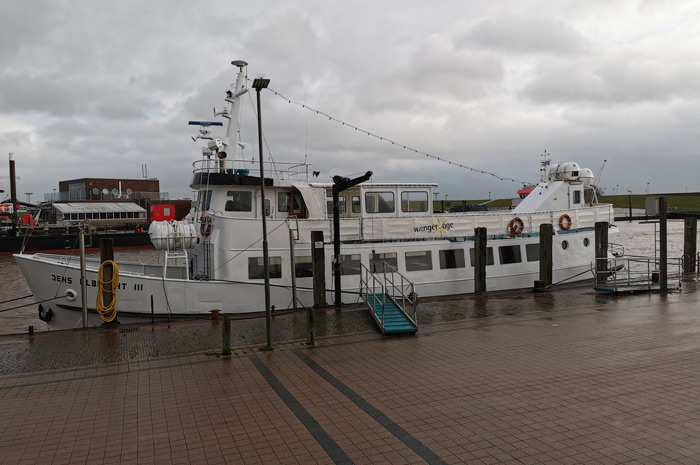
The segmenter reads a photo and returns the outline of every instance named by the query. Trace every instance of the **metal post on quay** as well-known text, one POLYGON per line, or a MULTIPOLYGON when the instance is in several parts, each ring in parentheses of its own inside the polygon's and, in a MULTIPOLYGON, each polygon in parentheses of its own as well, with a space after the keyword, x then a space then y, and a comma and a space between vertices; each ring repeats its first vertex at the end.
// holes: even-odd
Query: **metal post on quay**
POLYGON ((265 180, 264 176, 262 134, 261 110, 260 95, 261 90, 268 87, 270 80, 263 78, 255 78, 253 82, 252 87, 256 90, 257 100, 258 138, 259 152, 260 174, 261 198, 262 227, 263 233, 263 260, 264 282, 265 307, 266 317, 266 338, 267 342, 266 349, 272 349, 271 326, 270 290, 269 271, 269 261, 266 216, 265 193, 265 180))

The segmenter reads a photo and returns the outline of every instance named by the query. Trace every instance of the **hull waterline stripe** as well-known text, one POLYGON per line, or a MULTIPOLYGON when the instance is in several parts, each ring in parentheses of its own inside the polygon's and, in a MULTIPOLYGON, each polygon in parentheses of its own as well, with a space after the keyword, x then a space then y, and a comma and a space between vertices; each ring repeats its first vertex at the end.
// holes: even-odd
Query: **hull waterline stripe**
POLYGON ((295 415, 323 448, 332 460, 337 464, 352 464, 354 463, 339 446, 304 407, 294 397, 271 372, 260 358, 254 355, 248 357, 275 392, 295 415))
POLYGON ((388 431, 412 450, 426 462, 432 465, 445 465, 447 463, 425 445, 373 406, 363 398, 319 365, 307 355, 297 348, 293 352, 298 357, 320 376, 343 394, 388 431))

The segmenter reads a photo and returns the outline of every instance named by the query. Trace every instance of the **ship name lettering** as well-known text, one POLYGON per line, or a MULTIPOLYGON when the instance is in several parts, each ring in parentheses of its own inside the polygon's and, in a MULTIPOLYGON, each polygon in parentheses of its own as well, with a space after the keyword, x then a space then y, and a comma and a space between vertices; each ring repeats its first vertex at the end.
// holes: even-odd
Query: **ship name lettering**
POLYGON ((52 276, 51 280, 57 282, 63 283, 72 284, 72 277, 68 276, 65 276, 53 274, 50 276, 52 276))

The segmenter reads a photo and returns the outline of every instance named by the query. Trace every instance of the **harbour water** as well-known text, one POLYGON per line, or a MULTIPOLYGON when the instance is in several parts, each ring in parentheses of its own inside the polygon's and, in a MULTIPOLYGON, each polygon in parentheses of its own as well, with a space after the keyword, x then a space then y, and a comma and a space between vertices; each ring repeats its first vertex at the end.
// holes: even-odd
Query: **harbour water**
MULTIPOLYGON (((30 291, 12 256, 0 256, 0 334, 9 334, 26 332, 29 325, 33 325, 36 331, 42 331, 47 329, 45 323, 38 319, 36 306, 30 296, 30 291), (7 311, 2 311, 22 305, 27 306, 7 311)), ((653 256, 658 238, 658 224, 634 222, 618 222, 620 233, 609 236, 609 242, 620 244, 624 246, 627 255, 653 256)), ((683 253, 683 247, 684 225, 683 221, 668 221, 668 254, 670 258, 679 258, 683 253)), ((142 250, 115 251, 115 260, 120 261, 128 261, 156 263, 159 256, 155 250, 142 250)), ((88 252, 88 256, 99 256, 99 252, 88 252)))

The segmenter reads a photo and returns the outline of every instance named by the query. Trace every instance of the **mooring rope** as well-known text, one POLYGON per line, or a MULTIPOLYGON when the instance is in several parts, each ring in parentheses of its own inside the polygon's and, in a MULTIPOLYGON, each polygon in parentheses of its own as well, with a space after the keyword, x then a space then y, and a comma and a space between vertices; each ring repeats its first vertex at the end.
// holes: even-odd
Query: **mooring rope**
POLYGON ((119 281, 119 275, 118 268, 115 262, 111 260, 106 260, 100 266, 98 274, 98 285, 96 305, 97 311, 104 322, 111 322, 116 318, 117 312, 117 297, 116 290, 118 289, 119 281), (112 265, 113 275, 111 280, 105 282, 103 273, 105 265, 112 265), (103 292, 110 292, 112 295, 112 301, 106 306, 103 301, 103 292))

